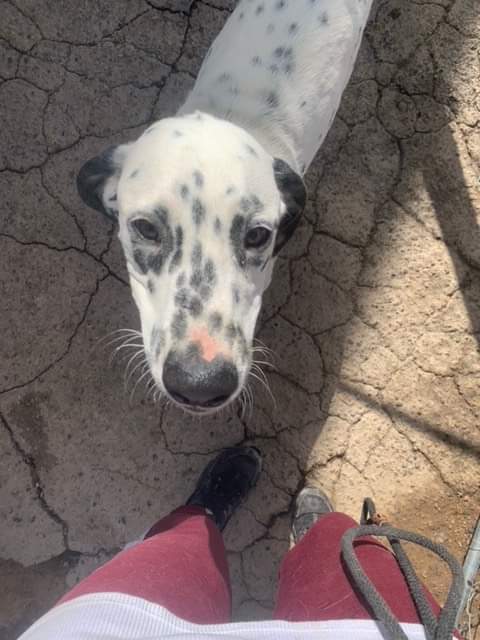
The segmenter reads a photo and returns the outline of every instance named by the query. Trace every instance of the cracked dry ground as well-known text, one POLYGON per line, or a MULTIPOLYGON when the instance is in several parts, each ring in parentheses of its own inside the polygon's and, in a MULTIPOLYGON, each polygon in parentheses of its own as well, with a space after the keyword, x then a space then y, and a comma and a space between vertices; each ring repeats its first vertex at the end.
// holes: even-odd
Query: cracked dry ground
MULTIPOLYGON (((277 371, 268 375, 276 403, 259 387, 253 415, 244 422, 235 412, 201 422, 145 401, 138 390, 131 404, 123 386, 123 366, 109 367, 109 354, 97 342, 110 331, 138 325, 115 232, 108 223, 83 206, 75 192, 75 174, 82 162, 107 145, 133 138, 154 119, 173 113, 191 86, 205 51, 233 7, 234 1, 104 0, 10 0, 0 2, 0 193, 0 292, 1 296, 0 457, 0 638, 10 640, 75 582, 188 496, 197 476, 211 455, 222 447, 250 440, 265 452, 265 471, 258 487, 227 531, 236 619, 269 615, 279 560, 289 545, 289 512, 295 491, 306 480, 330 491, 338 508, 357 516, 363 496, 370 495, 397 525, 419 531, 447 545, 461 560, 479 508, 480 322, 480 183, 480 10, 477 0, 383 0, 375 5, 356 68, 329 137, 307 177, 310 200, 305 220, 278 265, 259 326, 259 337, 276 352, 277 371)), ((415 552, 421 574, 440 598, 448 577, 430 557, 415 552)))

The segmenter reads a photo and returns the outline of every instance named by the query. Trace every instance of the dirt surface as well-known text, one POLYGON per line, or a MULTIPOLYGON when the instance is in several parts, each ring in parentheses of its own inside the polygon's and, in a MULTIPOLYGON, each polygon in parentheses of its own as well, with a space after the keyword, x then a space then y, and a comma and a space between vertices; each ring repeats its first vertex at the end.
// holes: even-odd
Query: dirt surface
MULTIPOLYGON (((277 370, 267 374, 275 402, 261 386, 255 388, 255 412, 243 420, 236 411, 200 422, 148 401, 140 385, 132 399, 124 387, 124 365, 98 343, 108 332, 138 324, 114 227, 81 204, 75 190, 75 172, 86 159, 111 144, 133 138, 155 119, 175 112, 191 86, 205 51, 235 3, 229 0, 190 1, 146 0, 4 0, 0 2, 0 192, 0 334, 0 639, 10 640, 50 606, 60 594, 188 496, 202 467, 219 448, 246 441, 253 442, 265 453, 265 471, 257 489, 226 531, 237 620, 267 615, 274 596, 278 563, 289 545, 289 513, 296 490, 306 481, 329 490, 338 508, 357 517, 363 496, 370 495, 395 524, 429 535, 462 559, 479 510, 480 318, 480 7, 477 0, 382 0, 375 5, 356 69, 327 141, 307 176, 310 200, 302 226, 280 260, 259 326, 259 338, 274 351, 277 370)), ((447 580, 431 557, 414 553, 422 575, 440 598, 447 580)))

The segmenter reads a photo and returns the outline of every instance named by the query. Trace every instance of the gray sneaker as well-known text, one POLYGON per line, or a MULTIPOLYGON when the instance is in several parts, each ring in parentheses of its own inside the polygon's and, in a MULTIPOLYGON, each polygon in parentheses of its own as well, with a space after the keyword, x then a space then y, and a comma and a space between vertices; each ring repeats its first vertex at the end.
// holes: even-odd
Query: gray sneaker
POLYGON ((305 487, 298 495, 296 499, 295 510, 292 526, 292 533, 295 544, 299 542, 312 526, 319 520, 321 516, 334 511, 333 507, 327 495, 320 489, 305 487))

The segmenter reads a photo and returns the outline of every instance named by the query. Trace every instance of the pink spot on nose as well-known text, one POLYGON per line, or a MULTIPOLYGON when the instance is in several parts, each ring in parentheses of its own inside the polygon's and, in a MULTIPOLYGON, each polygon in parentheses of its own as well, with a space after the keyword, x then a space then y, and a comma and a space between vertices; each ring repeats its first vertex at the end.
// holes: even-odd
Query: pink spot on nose
POLYGON ((201 357, 207 362, 211 362, 219 355, 227 355, 224 346, 212 337, 205 328, 193 328, 190 333, 190 339, 195 343, 199 345, 201 353, 201 357))

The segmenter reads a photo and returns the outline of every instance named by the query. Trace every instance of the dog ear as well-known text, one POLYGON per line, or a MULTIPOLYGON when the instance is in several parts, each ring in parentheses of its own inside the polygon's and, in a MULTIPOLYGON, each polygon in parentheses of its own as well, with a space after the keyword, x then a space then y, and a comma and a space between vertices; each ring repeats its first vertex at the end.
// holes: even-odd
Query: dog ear
POLYGON ((305 185, 302 179, 287 163, 280 159, 276 158, 273 163, 274 175, 276 182, 286 208, 286 212, 281 219, 278 230, 273 255, 275 256, 291 237, 300 220, 301 215, 305 207, 307 196, 305 185))
POLYGON ((109 148, 101 154, 90 159, 81 168, 77 177, 77 190, 82 200, 90 207, 99 211, 115 221, 118 217, 117 188, 123 164, 129 144, 125 144, 109 148))

